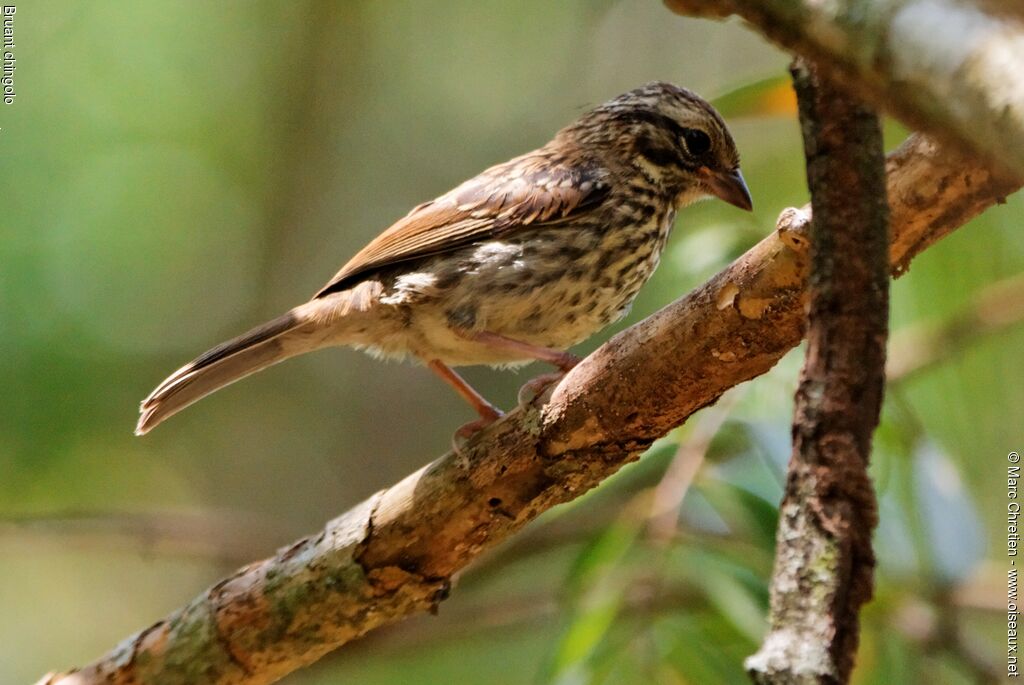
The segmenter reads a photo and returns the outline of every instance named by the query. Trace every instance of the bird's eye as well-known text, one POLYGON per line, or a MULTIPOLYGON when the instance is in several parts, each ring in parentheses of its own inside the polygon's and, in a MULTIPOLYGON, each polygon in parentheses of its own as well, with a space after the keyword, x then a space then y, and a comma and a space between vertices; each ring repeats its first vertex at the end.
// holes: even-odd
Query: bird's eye
POLYGON ((700 156, 710 151, 711 143, 709 136, 703 131, 696 129, 684 129, 683 138, 688 152, 694 156, 700 156))

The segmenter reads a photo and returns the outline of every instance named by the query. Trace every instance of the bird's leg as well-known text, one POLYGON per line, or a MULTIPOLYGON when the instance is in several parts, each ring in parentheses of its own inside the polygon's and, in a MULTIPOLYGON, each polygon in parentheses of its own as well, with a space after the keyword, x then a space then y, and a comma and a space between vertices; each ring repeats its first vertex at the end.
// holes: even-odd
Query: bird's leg
POLYGON ((579 362, 580 358, 566 351, 530 344, 487 331, 477 332, 458 331, 459 335, 491 347, 548 363, 557 367, 560 371, 540 375, 524 384, 518 394, 519 405, 528 404, 540 396, 554 383, 558 381, 579 362))
MULTIPOLYGON (((428 361, 427 366, 437 375, 454 389, 463 399, 467 401, 480 416, 478 420, 465 424, 456 431, 455 437, 465 439, 502 417, 503 413, 491 404, 452 369, 437 359, 428 361)), ((458 453, 458 446, 453 442, 453 447, 458 453)))
POLYGON ((561 371, 563 375, 573 368, 580 360, 580 358, 568 352, 523 342, 498 334, 486 331, 476 332, 457 331, 458 335, 493 348, 517 354, 554 365, 561 371))

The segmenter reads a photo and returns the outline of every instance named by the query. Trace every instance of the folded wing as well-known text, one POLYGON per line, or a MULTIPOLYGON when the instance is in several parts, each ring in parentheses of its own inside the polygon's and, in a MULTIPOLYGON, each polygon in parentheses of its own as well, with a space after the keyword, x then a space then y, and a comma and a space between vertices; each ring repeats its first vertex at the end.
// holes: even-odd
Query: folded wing
POLYGON ((367 273, 386 266, 417 258, 449 251, 474 242, 500 236, 529 227, 566 222, 604 201, 609 191, 607 171, 595 164, 579 163, 569 164, 542 149, 489 169, 435 200, 419 205, 357 253, 314 297, 320 297, 349 288, 367 273))

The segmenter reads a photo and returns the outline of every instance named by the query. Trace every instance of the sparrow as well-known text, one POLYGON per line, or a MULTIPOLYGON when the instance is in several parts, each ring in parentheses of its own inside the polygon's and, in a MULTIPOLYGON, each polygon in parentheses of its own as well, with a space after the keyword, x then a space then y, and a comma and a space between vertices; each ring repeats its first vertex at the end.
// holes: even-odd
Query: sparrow
POLYGON ((712 195, 749 212, 753 202, 739 167, 739 154, 724 120, 708 102, 687 89, 663 82, 653 82, 615 97, 580 116, 540 148, 490 168, 439 197, 416 207, 358 252, 311 299, 275 319, 211 349, 171 374, 142 403, 135 434, 145 434, 164 420, 212 392, 285 359, 325 347, 350 346, 386 359, 409 359, 427 366, 471 405, 480 417, 456 433, 466 438, 503 415, 451 368, 466 365, 512 367, 540 359, 558 370, 527 383, 536 390, 565 374, 579 359, 565 350, 626 315, 639 290, 655 270, 679 208, 712 195))

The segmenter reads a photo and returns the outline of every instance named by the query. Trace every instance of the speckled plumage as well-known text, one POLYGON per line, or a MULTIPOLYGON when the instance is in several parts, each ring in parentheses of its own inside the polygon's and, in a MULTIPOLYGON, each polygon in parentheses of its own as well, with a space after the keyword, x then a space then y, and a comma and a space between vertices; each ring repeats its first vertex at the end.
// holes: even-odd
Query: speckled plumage
MULTIPOLYGON (((468 340, 464 332, 488 331, 542 347, 566 349, 625 315, 637 293, 656 267, 675 214, 670 206, 660 207, 642 224, 630 224, 631 230, 608 231, 600 222, 588 221, 537 229, 527 237, 517 236, 466 246, 452 253, 428 257, 381 275, 380 305, 365 313, 374 323, 366 327, 356 323, 341 335, 346 341, 384 357, 438 359, 451 366, 479 364, 516 364, 532 360, 468 340)), ((615 213, 632 211, 625 207, 615 213)))
POLYGON ((602 104, 562 130, 544 147, 489 169, 438 198, 417 207, 355 255, 313 299, 276 320, 216 348, 174 373, 144 401, 137 432, 143 433, 181 408, 226 384, 290 356, 326 346, 347 344, 387 358, 411 358, 429 363, 489 420, 498 414, 443 365, 512 365, 542 358, 567 369, 569 356, 552 356, 626 315, 637 293, 656 268, 679 207, 711 194, 749 210, 750 200, 738 168, 738 153, 724 122, 708 104, 689 91, 665 83, 652 83, 602 104))

